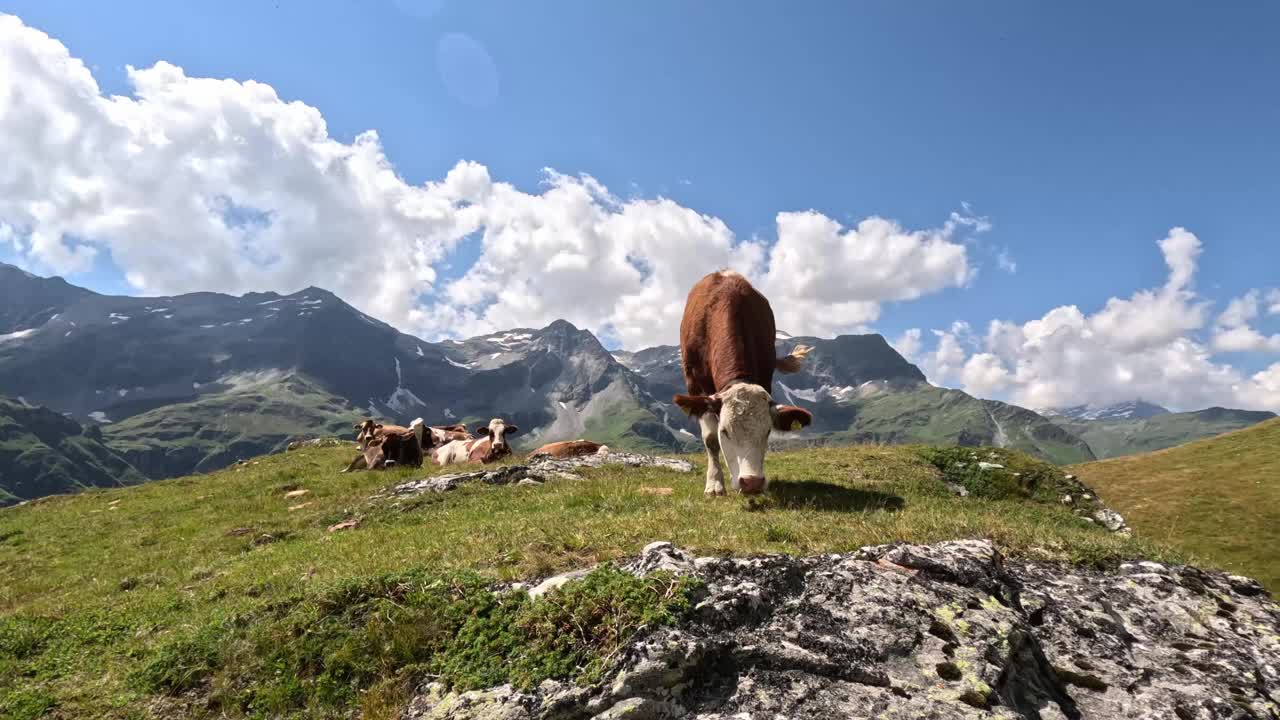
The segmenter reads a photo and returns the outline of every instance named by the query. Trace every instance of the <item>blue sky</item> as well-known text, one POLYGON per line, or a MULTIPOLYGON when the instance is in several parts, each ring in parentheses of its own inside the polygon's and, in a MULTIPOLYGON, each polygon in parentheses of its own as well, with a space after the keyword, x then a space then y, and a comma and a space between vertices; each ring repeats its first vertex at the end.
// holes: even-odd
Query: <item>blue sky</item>
MULTIPOLYGON (((482 163, 493 177, 536 194, 544 167, 593 176, 618 195, 658 196, 723 220, 739 238, 774 239, 778 212, 812 210, 848 225, 873 214, 911 229, 939 227, 965 201, 993 229, 967 240, 977 279, 905 302, 885 302, 873 327, 888 336, 967 321, 980 335, 991 318, 1025 323, 1062 304, 1094 313, 1109 299, 1164 284, 1167 272, 1155 243, 1176 226, 1186 227, 1203 242, 1194 288, 1218 310, 1250 289, 1275 286, 1280 255, 1280 4, 940 2, 775 3, 753 2, 546 3, 383 0, 348 2, 89 3, 41 0, 4 3, 3 9, 63 43, 87 64, 105 93, 132 93, 124 68, 169 61, 191 76, 258 80, 321 111, 331 136, 345 142, 372 128, 399 174, 412 185, 442 178, 460 159, 482 163), (1016 262, 1015 274, 996 267, 1001 250, 1016 262)), ((127 288, 110 260, 99 258, 96 272, 69 278, 101 290, 127 288)), ((1276 358, 1251 352, 1232 357, 1240 373, 1256 372, 1276 358)), ((475 243, 457 252, 443 278, 464 270, 478 249, 475 243)))

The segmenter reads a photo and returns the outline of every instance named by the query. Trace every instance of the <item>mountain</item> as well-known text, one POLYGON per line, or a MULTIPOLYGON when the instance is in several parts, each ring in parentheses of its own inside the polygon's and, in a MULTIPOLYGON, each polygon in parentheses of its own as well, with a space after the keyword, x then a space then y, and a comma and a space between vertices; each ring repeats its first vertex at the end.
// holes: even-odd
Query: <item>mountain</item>
POLYGON ((1140 419, 1149 418, 1171 413, 1168 409, 1138 399, 1101 407, 1089 405, 1081 405, 1063 408, 1050 408, 1038 410, 1041 415, 1052 418, 1061 418, 1065 420, 1082 421, 1140 419))
POLYGON ((356 310, 327 291, 312 287, 293 294, 251 293, 238 297, 214 293, 148 298, 109 296, 69 288, 61 280, 37 278, 8 267, 34 299, 13 316, 24 318, 0 342, 0 393, 19 395, 83 422, 101 424, 107 440, 152 478, 212 469, 276 449, 298 435, 345 434, 355 416, 371 415, 405 423, 419 415, 431 422, 458 421, 476 425, 498 414, 524 431, 512 438, 518 446, 587 435, 604 442, 633 449, 681 449, 693 438, 666 424, 664 405, 649 394, 642 379, 611 356, 591 333, 560 320, 543 329, 518 329, 461 341, 430 343, 405 334, 356 310))
POLYGON ((88 487, 109 487, 138 483, 147 479, 122 457, 104 444, 96 426, 84 428, 74 421, 45 408, 30 406, 24 402, 0 397, 0 506, 47 495, 71 492, 88 487))
MULTIPOLYGON (((467 339, 432 343, 410 336, 363 313, 323 289, 311 287, 292 294, 250 293, 237 297, 213 292, 148 298, 103 295, 0 264, 0 293, 8 301, 0 316, 0 392, 48 408, 81 424, 100 425, 105 442, 139 471, 152 478, 213 470, 241 459, 275 451, 297 437, 346 433, 354 418, 370 415, 402 423, 421 416, 429 422, 483 423, 497 414, 522 429, 512 440, 519 449, 549 441, 584 437, 632 450, 698 450, 697 426, 670 402, 685 386, 675 345, 609 353, 593 334, 560 319, 543 328, 519 328, 467 339)), ((1061 464, 1182 441, 1239 426, 1250 419, 1236 410, 1206 411, 1186 417, 1140 401, 1107 408, 1058 409, 1052 422, 1030 410, 934 386, 879 335, 843 335, 833 339, 780 335, 777 344, 780 355, 801 342, 815 348, 801 373, 776 376, 775 398, 813 410, 816 424, 802 434, 777 433, 777 446, 858 442, 990 445, 1020 449, 1061 464)))
POLYGON ((1072 419, 1063 415, 1049 418, 1057 425, 1086 441, 1099 459, 1109 458, 1163 449, 1247 427, 1276 417, 1275 413, 1263 411, 1251 411, 1214 407, 1199 411, 1178 413, 1166 412, 1139 416, 1087 419, 1072 419))
MULTIPOLYGON (((1094 455, 1083 441, 1034 412, 1005 403, 977 399, 961 391, 930 386, 920 369, 906 360, 879 334, 842 335, 832 339, 780 336, 775 347, 781 356, 800 343, 812 347, 801 372, 789 375, 775 374, 774 398, 781 402, 802 406, 815 414, 814 425, 800 434, 778 433, 775 442, 778 446, 857 442, 989 445, 1019 449, 1058 463, 1092 460, 1094 455)), ((619 360, 646 380, 653 394, 668 401, 673 393, 685 391, 678 347, 663 346, 632 353, 615 353, 619 360)), ((673 418, 680 412, 671 405, 668 410, 673 418)))
POLYGON ((69 284, 60 278, 41 278, 8 264, 0 263, 0 343, 4 336, 26 329, 40 326, 72 304, 95 293, 69 284))
POLYGON ((1173 547, 1189 556, 1201 558, 1232 571, 1256 577, 1274 591, 1280 588, 1280 511, 1280 419, 1273 418, 1243 429, 1157 451, 1096 462, 1067 468, 1098 493, 1107 505, 1120 512, 1141 537, 1173 547))

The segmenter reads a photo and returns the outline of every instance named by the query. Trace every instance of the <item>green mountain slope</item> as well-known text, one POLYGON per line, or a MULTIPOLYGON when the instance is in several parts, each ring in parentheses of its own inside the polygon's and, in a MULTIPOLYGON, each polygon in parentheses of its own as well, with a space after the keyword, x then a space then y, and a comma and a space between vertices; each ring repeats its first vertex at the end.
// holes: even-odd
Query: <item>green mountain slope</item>
POLYGON ((95 427, 83 428, 75 422, 45 408, 31 407, 14 400, 0 397, 0 506, 43 496, 77 491, 87 487, 105 487, 138 483, 146 479, 122 457, 101 442, 101 436, 95 427))
POLYGON ((1107 504, 1119 511, 1139 534, 1238 572, 1254 576, 1273 589, 1280 589, 1280 454, 1280 419, 1273 419, 1245 429, 1151 453, 1112 459, 1069 468, 1100 494, 1107 504))
MULTIPOLYGON (((779 379, 783 399, 811 410, 815 416, 815 434, 827 443, 868 442, 896 444, 987 445, 1020 450, 1049 461, 1063 464, 1093 460, 1094 455, 1083 441, 1034 412, 1001 402, 977 399, 961 391, 937 387, 921 382, 871 382, 858 387, 796 391, 779 379)), ((792 441, 807 442, 803 434, 784 436, 778 441, 785 445, 792 441)))
POLYGON ((365 415, 304 376, 288 373, 270 372, 241 374, 220 392, 200 396, 196 401, 167 405, 102 427, 108 443, 150 478, 164 478, 191 471, 204 472, 222 467, 239 460, 283 449, 289 440, 329 435, 349 437, 352 424, 365 415))
POLYGON ((1215 407, 1199 411, 1179 413, 1167 413, 1145 418, 1126 419, 1072 420, 1060 417, 1049 418, 1056 424, 1086 441, 1098 458, 1103 459, 1159 450, 1245 428, 1275 417, 1275 413, 1260 411, 1248 411, 1215 407))

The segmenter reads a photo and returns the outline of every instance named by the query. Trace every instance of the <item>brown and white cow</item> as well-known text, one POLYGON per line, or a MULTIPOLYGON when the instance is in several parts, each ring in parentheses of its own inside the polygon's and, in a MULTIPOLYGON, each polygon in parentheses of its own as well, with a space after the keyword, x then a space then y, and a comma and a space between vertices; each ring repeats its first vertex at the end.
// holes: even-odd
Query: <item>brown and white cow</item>
POLYGON ((360 452, 342 472, 347 472, 361 468, 379 469, 385 466, 388 459, 395 463, 420 465, 423 453, 428 446, 423 444, 426 439, 426 427, 422 418, 416 418, 408 427, 379 423, 371 419, 356 423, 353 427, 357 434, 356 443, 360 452), (397 440, 382 450, 381 455, 376 454, 372 457, 381 457, 376 468, 369 463, 369 448, 371 444, 380 443, 380 438, 387 436, 413 436, 417 445, 417 462, 413 462, 413 453, 406 444, 403 448, 397 440))
POLYGON ((445 465, 463 463, 490 463, 512 453, 506 436, 518 432, 518 427, 498 418, 493 418, 487 426, 476 427, 475 433, 483 437, 466 440, 453 440, 434 450, 433 457, 439 465, 445 465))
POLYGON ((567 458, 591 455, 603 452, 608 452, 608 446, 588 440, 578 439, 578 440, 554 442, 545 445, 537 449, 530 454, 530 459, 542 456, 556 458, 567 458))
POLYGON ((427 429, 430 435, 430 447, 434 448, 442 446, 454 440, 471 440, 473 436, 464 425, 458 424, 443 426, 428 426, 427 429))
POLYGON ((786 358, 775 357, 775 319, 769 302, 741 275, 732 271, 719 271, 704 276, 689 292, 681 325, 681 354, 688 395, 674 395, 673 402, 699 422, 708 460, 705 491, 706 495, 723 495, 725 491, 719 457, 722 450, 731 475, 731 486, 744 494, 759 494, 767 488, 764 461, 771 430, 792 431, 812 424, 812 415, 802 408, 776 404, 770 394, 775 369, 785 373, 797 372, 810 348, 798 345, 786 358))
POLYGON ((412 432, 385 432, 376 436, 365 445, 363 456, 367 469, 376 470, 394 466, 405 466, 420 467, 423 459, 423 450, 418 437, 412 432))

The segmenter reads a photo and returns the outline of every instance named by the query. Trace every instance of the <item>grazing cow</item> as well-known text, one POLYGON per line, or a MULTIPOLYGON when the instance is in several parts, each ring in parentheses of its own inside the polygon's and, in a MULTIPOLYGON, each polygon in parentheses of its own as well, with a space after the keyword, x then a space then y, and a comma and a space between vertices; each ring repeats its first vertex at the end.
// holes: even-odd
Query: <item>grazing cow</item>
POLYGON ((407 428, 402 426, 378 423, 370 418, 352 426, 357 432, 356 442, 360 452, 342 472, 348 472, 362 467, 370 469, 379 469, 386 466, 388 459, 393 464, 410 464, 416 466, 421 465, 426 435, 426 427, 422 418, 416 418, 407 428), (372 444, 381 444, 381 438, 390 436, 403 437, 412 437, 417 447, 416 452, 409 448, 407 443, 396 440, 378 453, 370 454, 369 449, 372 444), (381 458, 376 465, 369 462, 370 457, 381 458))
POLYGON ((725 492, 719 456, 722 449, 731 475, 731 486, 744 494, 759 494, 768 487, 763 465, 771 430, 797 430, 812 423, 812 415, 802 408, 776 404, 770 394, 775 369, 785 373, 797 372, 810 348, 798 345, 787 357, 775 358, 775 319, 769 302, 741 275, 730 270, 710 273, 693 286, 688 296, 680 330, 682 363, 688 395, 674 395, 674 403, 699 422, 708 460, 705 494, 722 496, 725 492))
POLYGON ((554 442, 541 447, 531 453, 530 458, 543 456, 555 458, 567 458, 585 456, 608 451, 608 446, 588 440, 578 439, 579 440, 554 442))
POLYGON ((491 463, 511 453, 511 449, 506 440, 506 436, 518 432, 518 426, 505 423, 502 419, 493 418, 487 426, 477 427, 475 433, 483 437, 467 440, 455 440, 435 449, 433 456, 436 462, 441 465, 464 463, 491 463))

